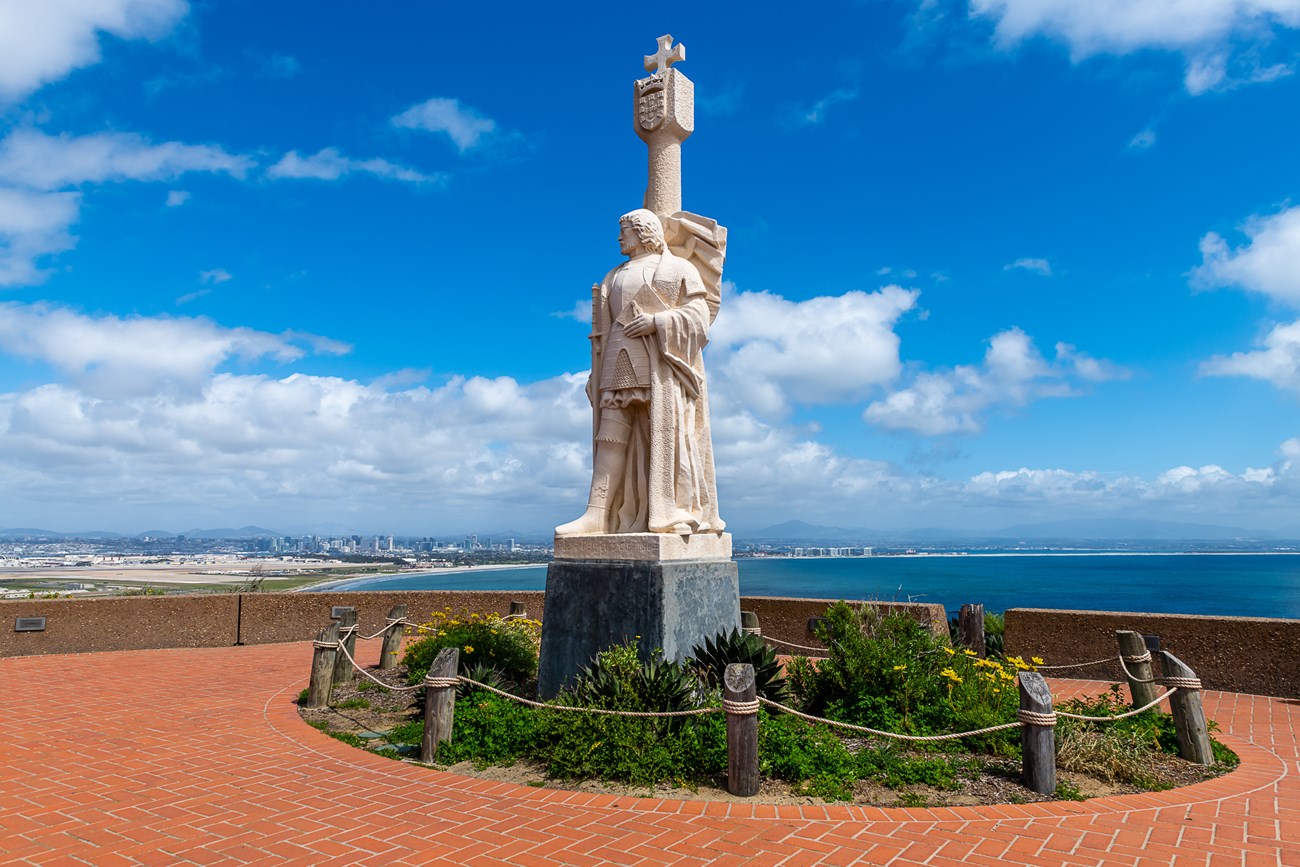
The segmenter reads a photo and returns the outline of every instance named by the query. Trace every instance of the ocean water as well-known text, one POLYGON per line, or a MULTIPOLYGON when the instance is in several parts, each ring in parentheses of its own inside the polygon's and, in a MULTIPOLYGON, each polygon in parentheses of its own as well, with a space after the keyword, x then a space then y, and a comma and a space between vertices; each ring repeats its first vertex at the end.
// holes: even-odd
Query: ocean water
MULTIPOLYGON (((954 612, 964 603, 982 603, 989 612, 1024 607, 1300 618, 1300 554, 1016 554, 847 558, 738 559, 741 595, 934 602, 954 612)), ((334 589, 366 590, 413 589, 483 590, 543 590, 546 582, 544 566, 449 573, 434 572, 354 581, 334 589)))

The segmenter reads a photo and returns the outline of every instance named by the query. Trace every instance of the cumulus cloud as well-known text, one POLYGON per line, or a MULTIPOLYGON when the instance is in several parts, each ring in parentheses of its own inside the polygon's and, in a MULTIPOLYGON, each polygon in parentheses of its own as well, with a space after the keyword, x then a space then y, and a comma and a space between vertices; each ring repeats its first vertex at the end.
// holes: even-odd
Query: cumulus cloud
MULTIPOLYGON (((398 371, 368 383, 305 372, 307 336, 224 327, 203 319, 94 316, 46 306, 9 304, 0 309, 0 351, 49 364, 52 381, 0 395, 0 485, 10 495, 0 502, 0 525, 28 520, 64 527, 103 521, 108 502, 121 529, 244 519, 270 525, 350 522, 411 532, 507 525, 538 529, 576 515, 590 477, 590 410, 584 391, 586 370, 528 383, 505 377, 453 376, 437 387, 424 386, 426 371, 398 371), (262 361, 291 366, 275 373, 230 368, 262 361)), ((1239 510, 1233 521, 1300 511, 1300 437, 1283 443, 1273 464, 1236 471, 1219 466, 1175 467, 1148 479, 1082 470, 1020 468, 945 479, 842 453, 806 430, 763 419, 724 396, 714 413, 714 440, 724 517, 756 526, 793 516, 833 523, 850 513, 869 525, 970 515, 977 508, 991 520, 1033 517, 1046 505, 1060 513, 1123 513, 1216 516, 1216 510, 1239 510)))
POLYGON ((1075 62, 1100 53, 1126 54, 1149 48, 1180 52, 1186 59, 1185 87, 1194 94, 1235 82, 1272 80, 1290 71, 1285 65, 1261 66, 1257 52, 1239 45, 1265 44, 1278 29, 1300 27, 1300 0, 1094 0, 1082 3, 1071 0, 969 0, 970 16, 994 21, 996 44, 1007 49, 1038 35, 1066 43, 1075 62), (1233 66, 1240 67, 1240 74, 1233 77, 1233 66))
POLYGON ((172 190, 168 192, 165 202, 166 207, 171 208, 178 207, 184 204, 191 198, 191 194, 187 191, 181 190, 172 190))
POLYGON ((865 398, 875 388, 894 379, 900 371, 899 340, 892 328, 902 314, 913 308, 919 293, 892 284, 872 293, 858 291, 795 302, 767 292, 736 292, 727 298, 710 334, 710 375, 725 382, 726 390, 739 402, 769 416, 784 414, 792 404, 816 404, 865 398))
POLYGON ((59 79, 74 69, 95 63, 100 59, 99 42, 101 32, 125 39, 156 39, 166 35, 189 10, 186 0, 40 0, 36 2, 6 2, 0 5, 0 99, 13 100, 24 96, 45 84, 59 79))
POLYGON ((1300 396, 1300 320, 1294 322, 1275 325, 1261 341, 1259 350, 1244 352, 1237 352, 1227 356, 1214 356, 1201 364, 1200 371, 1203 375, 1216 376, 1242 376, 1264 380, 1279 388, 1293 392, 1300 396))
POLYGON ((346 175, 357 173, 369 174, 383 179, 417 183, 437 182, 442 179, 440 175, 430 175, 380 159, 357 160, 346 157, 337 148, 327 147, 310 156, 303 157, 295 150, 289 151, 276 163, 266 170, 267 177, 278 179, 337 180, 346 175))
POLYGON ((1004 271, 1018 270, 1022 270, 1037 274, 1041 276, 1051 276, 1051 266, 1048 260, 1040 258, 1021 258, 1002 267, 1004 271))
POLYGON ((391 119, 391 123, 397 127, 446 134, 462 153, 476 147, 497 130, 497 123, 471 107, 463 105, 456 98, 434 97, 424 102, 411 106, 391 119))
POLYGON ((229 154, 220 147, 172 142, 153 144, 141 136, 129 133, 105 133, 76 137, 65 134, 50 136, 34 129, 18 129, 0 142, 0 183, 40 190, 53 190, 93 183, 130 180, 151 181, 172 179, 188 172, 222 173, 242 178, 254 164, 249 157, 229 154))
POLYGON ((1027 334, 1016 327, 993 336, 981 365, 960 365, 950 370, 918 373, 908 386, 868 405, 863 417, 869 422, 891 430, 916 432, 928 436, 957 433, 974 433, 983 429, 985 415, 994 409, 1019 407, 1040 398, 1074 396, 1079 382, 1098 382, 1125 376, 1127 372, 1110 362, 1094 359, 1064 343, 1056 344, 1056 360, 1050 363, 1041 355, 1027 334))
POLYGON ((1300 205, 1268 216, 1254 216, 1247 221, 1241 230, 1248 236, 1248 242, 1234 248, 1217 232, 1210 232, 1203 236, 1199 246, 1204 262, 1192 272, 1193 284, 1203 288, 1233 286, 1267 295, 1290 305, 1300 305, 1300 205))
POLYGON ((226 328, 205 319, 91 316, 66 308, 42 304, 0 303, 0 351, 49 364, 68 378, 89 399, 144 395, 171 388, 191 393, 200 389, 218 366, 231 359, 250 361, 266 358, 286 362, 301 358, 306 351, 294 343, 294 335, 277 335, 246 328, 226 328))
POLYGON ((69 249, 76 243, 69 229, 78 220, 81 195, 75 192, 39 193, 0 186, 0 286, 35 284, 41 282, 46 275, 37 264, 41 257, 69 249))

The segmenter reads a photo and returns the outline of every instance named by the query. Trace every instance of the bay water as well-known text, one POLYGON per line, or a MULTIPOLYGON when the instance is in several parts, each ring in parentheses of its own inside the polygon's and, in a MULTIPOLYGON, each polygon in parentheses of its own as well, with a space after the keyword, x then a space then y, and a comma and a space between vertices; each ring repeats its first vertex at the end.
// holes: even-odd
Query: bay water
MULTIPOLYGON (((1300 554, 1135 554, 1131 553, 1041 554, 1000 554, 885 556, 850 558, 738 558, 741 595, 939 603, 953 613, 964 603, 982 603, 991 613, 1015 607, 1300 618, 1300 554)), ((328 589, 367 590, 543 590, 545 586, 545 566, 446 571, 354 580, 328 589)))

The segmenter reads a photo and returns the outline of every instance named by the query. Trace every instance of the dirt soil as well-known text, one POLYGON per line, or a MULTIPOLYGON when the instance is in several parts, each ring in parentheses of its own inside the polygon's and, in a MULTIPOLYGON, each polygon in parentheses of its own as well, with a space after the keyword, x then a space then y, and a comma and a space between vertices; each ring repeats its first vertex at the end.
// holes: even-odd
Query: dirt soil
MULTIPOLYGON (((614 781, 556 779, 548 777, 544 764, 525 760, 509 766, 476 767, 472 762, 433 766, 463 776, 531 786, 625 796, 788 805, 822 805, 832 802, 800 793, 791 783, 764 778, 759 793, 752 797, 734 796, 725 789, 725 776, 703 783, 694 789, 662 785, 652 788, 634 786, 614 781)), ((417 764, 418 750, 388 746, 381 736, 396 726, 420 718, 423 706, 414 701, 420 691, 392 691, 379 687, 358 674, 357 680, 334 687, 331 708, 312 709, 300 708, 300 714, 306 722, 333 734, 361 735, 378 753, 417 764), (346 707, 363 702, 368 706, 346 707)), ((861 781, 855 786, 853 804, 886 807, 969 806, 1050 801, 1058 798, 1034 792, 1019 784, 1020 766, 1017 760, 980 756, 979 767, 960 773, 958 790, 950 791, 917 784, 899 791, 868 781, 861 781)), ((1221 766, 1203 767, 1163 753, 1157 759, 1156 777, 1167 787, 1181 787, 1216 777, 1228 770, 1221 766)), ((1058 770, 1058 780, 1077 791, 1082 799, 1147 791, 1129 784, 1109 782, 1089 775, 1058 770)), ((402 666, 385 671, 370 668, 369 673, 391 687, 406 687, 406 669, 402 666)), ((851 748, 873 744, 869 739, 844 739, 851 748)))

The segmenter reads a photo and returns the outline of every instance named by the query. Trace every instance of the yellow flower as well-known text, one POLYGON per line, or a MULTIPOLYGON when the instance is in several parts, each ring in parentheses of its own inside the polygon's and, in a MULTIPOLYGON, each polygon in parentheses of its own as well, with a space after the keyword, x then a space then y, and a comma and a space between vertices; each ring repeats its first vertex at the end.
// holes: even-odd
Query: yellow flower
POLYGON ((470 645, 466 644, 463 648, 464 653, 469 654, 473 653, 474 648, 470 645))
POLYGON ((893 671, 901 671, 906 670, 907 666, 906 664, 901 664, 893 667, 893 671))
POLYGON ((965 655, 974 657, 979 655, 974 651, 968 648, 962 650, 965 655))
POLYGON ((955 654, 955 651, 948 647, 942 647, 941 649, 946 653, 951 656, 955 654))
POLYGON ((1040 657, 1035 656, 1031 657, 1031 661, 1036 665, 1044 665, 1044 659, 1040 657))
POLYGON ((946 677, 954 683, 959 684, 963 682, 963 679, 951 668, 945 668, 940 673, 942 677, 946 677))

